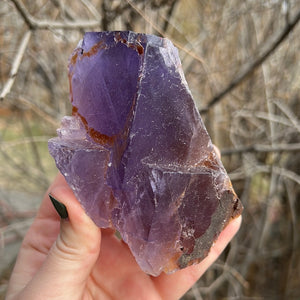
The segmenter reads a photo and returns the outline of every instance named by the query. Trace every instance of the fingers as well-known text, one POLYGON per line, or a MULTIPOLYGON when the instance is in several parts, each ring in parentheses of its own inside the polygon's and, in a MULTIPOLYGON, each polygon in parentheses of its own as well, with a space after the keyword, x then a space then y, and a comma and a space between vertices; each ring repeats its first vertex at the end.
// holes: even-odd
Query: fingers
POLYGON ((58 177, 49 190, 52 200, 47 196, 44 200, 28 237, 25 238, 25 244, 23 252, 20 256, 20 265, 30 258, 32 264, 36 256, 45 251, 44 258, 40 265, 36 269, 36 273, 32 274, 33 278, 22 292, 23 299, 36 299, 31 295, 38 295, 39 299, 46 299, 50 298, 61 299, 80 299, 85 286, 86 280, 99 255, 100 248, 101 234, 100 230, 86 214, 63 178, 58 177), (37 238, 41 241, 48 238, 47 236, 41 236, 41 232, 48 232, 56 233, 56 239, 52 245, 51 249, 42 249, 37 238), (60 227, 51 232, 51 226, 56 227, 60 222, 60 227), (38 236, 33 236, 36 231, 38 236))
POLYGON ((176 299, 180 298, 184 293, 190 289, 193 285, 211 265, 218 257, 222 252, 233 237, 239 229, 241 222, 241 217, 238 217, 230 222, 220 235, 215 243, 211 249, 209 255, 199 264, 192 266, 188 267, 184 269, 169 275, 163 274, 156 278, 152 278, 155 284, 163 299, 176 299))
MULTIPOLYGON (((50 198, 61 218, 60 232, 57 239, 52 248, 49 255, 49 260, 53 255, 54 261, 62 259, 64 263, 70 260, 71 262, 85 260, 87 255, 98 257, 100 238, 100 230, 86 214, 74 195, 70 188, 64 185, 59 185, 54 187, 50 193, 50 198)), ((69 266, 65 265, 64 267, 72 267, 73 263, 69 266)))

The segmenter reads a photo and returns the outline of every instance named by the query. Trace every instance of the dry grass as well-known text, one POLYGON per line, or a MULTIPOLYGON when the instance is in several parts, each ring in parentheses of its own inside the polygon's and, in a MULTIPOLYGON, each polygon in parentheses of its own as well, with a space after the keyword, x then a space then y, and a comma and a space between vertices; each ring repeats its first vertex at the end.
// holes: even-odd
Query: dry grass
POLYGON ((300 220, 300 146, 300 103, 299 99, 300 85, 299 51, 300 47, 299 1, 243 1, 151 0, 147 1, 133 0, 36 0, 2 0, 0 4, 0 95, 3 99, 0 105, 0 253, 1 260, 0 281, 0 295, 4 293, 14 257, 18 245, 36 210, 40 197, 57 171, 47 151, 47 139, 53 136, 62 116, 70 113, 68 98, 67 59, 85 30, 131 30, 162 35, 170 38, 179 49, 186 78, 214 143, 223 151, 223 161, 232 178, 233 184, 245 207, 242 229, 220 258, 195 286, 185 295, 184 299, 300 299, 300 293, 300 220), (8 252, 13 253, 11 257, 6 256, 8 252))

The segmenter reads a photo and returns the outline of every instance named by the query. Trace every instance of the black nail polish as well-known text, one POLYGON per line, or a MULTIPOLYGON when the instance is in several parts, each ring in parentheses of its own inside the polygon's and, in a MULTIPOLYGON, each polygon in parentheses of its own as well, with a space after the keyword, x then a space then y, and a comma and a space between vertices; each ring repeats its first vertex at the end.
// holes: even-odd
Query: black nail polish
POLYGON ((49 193, 49 197, 53 205, 57 212, 60 216, 63 220, 64 219, 68 218, 68 213, 65 205, 57 200, 50 194, 49 193))

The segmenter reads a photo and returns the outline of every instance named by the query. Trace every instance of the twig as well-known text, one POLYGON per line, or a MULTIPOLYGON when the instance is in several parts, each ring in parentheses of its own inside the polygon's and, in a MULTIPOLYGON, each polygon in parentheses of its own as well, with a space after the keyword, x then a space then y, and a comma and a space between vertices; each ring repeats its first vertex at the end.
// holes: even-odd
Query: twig
POLYGON ((53 125, 56 129, 59 125, 61 121, 58 121, 59 117, 58 117, 56 112, 49 107, 44 104, 43 107, 39 107, 34 101, 26 99, 24 96, 19 96, 11 92, 8 96, 12 103, 18 107, 22 107, 23 109, 22 104, 26 106, 37 114, 46 121, 53 125))
POLYGON ((279 107, 282 112, 286 115, 297 130, 299 133, 300 131, 300 125, 298 120, 296 116, 290 108, 285 104, 281 101, 277 100, 272 101, 279 107))
MULTIPOLYGON (((160 26, 155 25, 138 7, 134 4, 133 4, 131 0, 126 0, 131 7, 143 18, 144 18, 146 22, 150 24, 162 37, 168 37, 165 32, 158 27, 160 26)), ((203 63, 203 59, 201 58, 195 53, 187 49, 174 40, 173 43, 173 44, 180 49, 201 63, 203 63)))
POLYGON ((108 29, 108 25, 109 23, 108 18, 108 14, 106 6, 106 4, 105 0, 102 1, 101 9, 102 7, 103 16, 101 22, 101 23, 103 30, 107 31, 108 29))
POLYGON ((249 287, 249 284, 238 271, 234 268, 226 264, 227 265, 223 265, 216 263, 211 267, 214 267, 223 270, 223 273, 217 278, 207 287, 199 287, 199 291, 203 294, 205 295, 213 293, 215 290, 219 289, 222 284, 227 281, 229 281, 232 285, 235 282, 231 282, 229 275, 235 279, 242 286, 246 289, 250 288, 249 287))
POLYGON ((66 21, 62 22, 47 20, 37 20, 33 19, 34 30, 35 29, 69 29, 73 30, 84 29, 99 27, 100 25, 99 21, 97 20, 79 20, 75 22, 76 21, 66 21))
POLYGON ((262 48, 259 55, 250 62, 243 65, 241 69, 238 73, 236 77, 229 83, 227 87, 220 92, 209 101, 206 107, 199 110, 202 114, 207 112, 209 109, 220 101, 230 92, 235 88, 242 82, 260 66, 277 48, 287 37, 288 35, 294 28, 300 20, 300 10, 296 15, 291 21, 291 22, 286 24, 286 25, 280 34, 272 41, 265 44, 262 48))
POLYGON ((225 264, 224 265, 217 263, 215 263, 214 266, 215 267, 222 269, 224 272, 228 272, 230 274, 246 289, 250 288, 249 287, 249 284, 244 278, 235 268, 230 266, 231 265, 225 264))
POLYGON ((171 17, 177 2, 177 0, 173 0, 167 12, 167 15, 164 22, 163 28, 163 32, 166 32, 168 28, 169 24, 169 21, 171 17))
POLYGON ((266 120, 270 122, 276 123, 291 127, 294 127, 290 120, 282 116, 276 114, 259 111, 257 112, 256 112, 252 115, 260 119, 266 120))
MULTIPOLYGON (((45 179, 45 174, 39 170, 38 170, 30 165, 26 164, 25 166, 23 162, 18 162, 16 158, 11 155, 10 155, 6 152, 0 147, 0 154, 2 154, 3 158, 7 161, 14 171, 18 170, 19 172, 20 170, 20 176, 31 178, 33 180, 41 186, 47 188, 49 184, 47 179, 45 179)), ((7 174, 7 169, 6 171, 6 176, 7 174)))
POLYGON ((267 112, 261 111, 254 111, 243 109, 235 113, 234 117, 238 118, 236 117, 242 118, 240 117, 248 118, 250 122, 252 119, 255 125, 256 123, 257 125, 257 121, 255 118, 261 119, 274 122, 280 124, 294 128, 295 127, 289 119, 283 116, 275 114, 268 114, 267 112))
POLYGON ((0 95, 0 100, 3 100, 5 97, 10 91, 14 83, 16 77, 23 57, 30 39, 32 32, 31 30, 28 30, 23 37, 16 55, 13 62, 9 78, 5 84, 0 95))
MULTIPOLYGON (((281 168, 276 166, 273 166, 273 169, 275 173, 281 175, 279 176, 284 176, 286 178, 291 179, 289 180, 296 182, 299 186, 300 184, 300 176, 296 173, 292 171, 285 168, 281 168)), ((269 169, 270 171, 270 168, 269 169)))
POLYGON ((274 196, 276 192, 276 188, 278 187, 278 174, 276 174, 273 170, 273 166, 271 166, 269 189, 267 199, 265 199, 266 203, 266 209, 264 210, 260 220, 259 228, 261 228, 260 232, 260 236, 257 237, 257 244, 255 248, 261 252, 263 249, 264 244, 265 244, 267 239, 266 238, 268 235, 270 231, 271 221, 270 215, 273 208, 272 202, 274 201, 274 196))
POLYGON ((33 23, 33 19, 32 17, 27 10, 23 4, 17 0, 11 0, 14 4, 16 8, 19 12, 23 18, 25 22, 30 29, 34 29, 33 23))
POLYGON ((261 165, 256 165, 254 166, 249 166, 246 173, 246 175, 244 170, 237 170, 229 174, 229 176, 232 181, 244 179, 247 176, 253 176, 258 173, 271 173, 272 171, 277 174, 294 182, 300 185, 300 176, 296 173, 288 169, 275 166, 261 165))
POLYGON ((228 281, 228 274, 227 272, 223 272, 220 276, 215 279, 208 287, 199 287, 199 289, 202 294, 207 295, 214 292, 215 291, 225 282, 228 281))
POLYGON ((9 141, 2 141, 0 145, 0 148, 3 150, 9 148, 18 146, 26 144, 35 143, 47 143, 51 136, 35 136, 33 137, 25 137, 21 139, 17 139, 9 141))
POLYGON ((101 18, 101 16, 97 10, 90 1, 86 0, 80 0, 83 4, 90 12, 95 18, 100 20, 101 18))
POLYGON ((30 14, 22 3, 17 0, 11 0, 14 4, 26 23, 30 29, 34 30, 38 29, 42 30, 43 29, 67 29, 74 30, 92 28, 101 26, 100 25, 100 20, 95 19, 93 20, 88 20, 66 21, 62 22, 47 20, 38 20, 32 16, 30 14))
POLYGON ((260 144, 242 147, 230 149, 224 149, 220 152, 222 156, 227 155, 244 153, 249 152, 259 152, 263 153, 274 152, 289 151, 287 152, 298 151, 300 150, 300 143, 295 143, 293 144, 274 144, 274 146, 266 145, 260 145, 260 144))
POLYGON ((193 288, 191 289, 195 300, 203 300, 203 299, 199 290, 197 286, 195 284, 191 287, 193 288))
POLYGON ((51 1, 56 7, 60 8, 60 9, 65 17, 69 18, 68 19, 73 21, 76 18, 75 15, 71 9, 66 7, 67 6, 63 5, 61 1, 55 0, 51 0, 51 1))
POLYGON ((5 244, 7 244, 10 239, 11 241, 11 235, 13 235, 15 237, 13 238, 14 240, 16 235, 19 238, 23 238, 28 228, 31 224, 33 220, 32 216, 31 218, 26 219, 26 220, 11 224, 8 225, 4 227, 0 227, 0 248, 4 248, 5 244), (7 236, 10 235, 10 237, 7 236))

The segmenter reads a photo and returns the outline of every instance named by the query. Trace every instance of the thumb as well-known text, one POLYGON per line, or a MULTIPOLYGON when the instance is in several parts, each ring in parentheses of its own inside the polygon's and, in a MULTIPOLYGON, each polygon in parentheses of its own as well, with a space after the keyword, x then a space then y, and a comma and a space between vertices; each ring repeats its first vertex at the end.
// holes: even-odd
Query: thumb
POLYGON ((101 231, 86 214, 70 189, 64 185, 56 186, 50 192, 49 197, 58 214, 61 218, 60 227, 60 231, 56 240, 51 248, 47 257, 39 271, 35 275, 28 288, 32 286, 35 290, 39 289, 45 298, 66 299, 81 299, 83 295, 86 285, 87 279, 99 255, 100 249, 101 231), (54 288, 49 290, 49 285, 54 288), (45 291, 47 291, 47 295, 44 295, 45 291))

